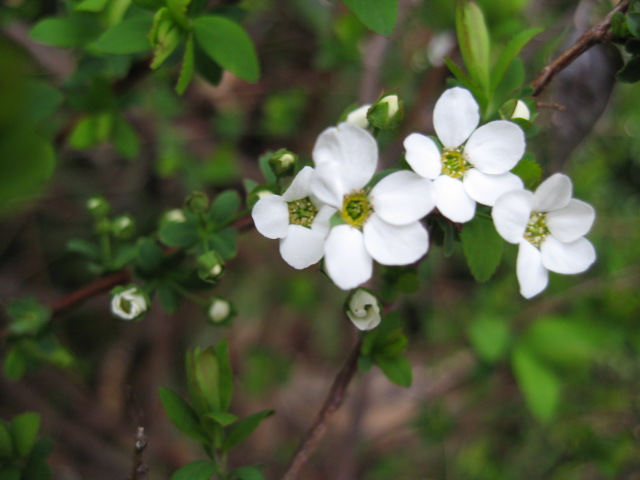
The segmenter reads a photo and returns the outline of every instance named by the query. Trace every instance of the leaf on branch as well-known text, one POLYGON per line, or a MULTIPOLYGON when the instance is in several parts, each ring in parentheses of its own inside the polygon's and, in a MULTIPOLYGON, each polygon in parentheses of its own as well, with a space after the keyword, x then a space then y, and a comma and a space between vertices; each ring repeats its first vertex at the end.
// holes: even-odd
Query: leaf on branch
POLYGON ((193 36, 189 35, 187 42, 186 41, 182 65, 178 81, 176 87, 176 92, 180 95, 182 95, 193 78, 195 64, 194 45, 193 36))
POLYGON ((217 472, 217 464, 208 460, 196 460, 185 465, 178 470, 171 476, 171 480, 208 480, 217 472))
POLYGON ((475 2, 467 0, 460 0, 456 9, 456 28, 459 46, 464 62, 470 75, 474 82, 481 86, 486 95, 489 91, 490 83, 490 39, 482 11, 475 2))
POLYGON ((484 282, 490 279, 500 262, 504 246, 504 241, 497 232, 491 219, 477 215, 473 220, 465 224, 460 236, 464 253, 469 267, 474 278, 479 282, 484 282))
POLYGON ((56 18, 46 18, 35 25, 30 32, 30 37, 34 40, 49 45, 62 48, 82 47, 93 41, 100 33, 101 29, 96 19, 84 16, 80 17, 56 18))
POLYGON ((196 440, 206 446, 210 443, 203 431, 200 425, 197 415, 190 405, 180 396, 176 393, 166 388, 160 387, 160 399, 164 409, 172 423, 183 433, 196 440))
POLYGON ((153 25, 153 18, 145 16, 125 20, 111 27, 102 34, 94 44, 96 48, 106 53, 117 54, 132 54, 146 51, 152 49, 147 34, 153 25))
POLYGON ((222 450, 226 451, 245 440, 260 424, 265 419, 275 413, 274 410, 265 410, 253 414, 239 421, 230 427, 222 445, 222 450))
POLYGON ((358 18, 362 23, 375 32, 385 36, 391 34, 396 24, 398 12, 398 0, 343 0, 345 4, 358 18))

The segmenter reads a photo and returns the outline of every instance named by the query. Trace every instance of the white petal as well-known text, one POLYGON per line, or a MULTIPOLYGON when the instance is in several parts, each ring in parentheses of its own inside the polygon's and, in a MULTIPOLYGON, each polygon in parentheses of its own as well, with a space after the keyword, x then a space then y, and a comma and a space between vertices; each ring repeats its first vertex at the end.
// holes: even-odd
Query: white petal
POLYGON ((374 212, 363 227, 364 239, 367 250, 376 261, 384 265, 405 265, 415 262, 427 252, 429 239, 425 227, 418 221, 406 225, 400 226, 390 224, 381 219, 374 212))
POLYGON ((540 248, 542 255, 542 260, 545 267, 551 271, 562 274, 576 274, 584 271, 596 260, 596 254, 593 245, 586 239, 582 237, 572 242, 566 243, 560 241, 552 236, 548 236, 542 244, 540 248))
POLYGON ((434 128, 439 139, 446 148, 453 149, 462 145, 476 128, 480 119, 479 108, 477 103, 469 91, 462 88, 456 87, 447 90, 440 96, 434 108, 433 117, 434 128))
POLYGON ((362 231, 348 225, 338 225, 332 229, 325 243, 325 265, 328 275, 337 286, 344 290, 352 289, 365 282, 371 278, 373 267, 373 260, 365 247, 362 231))
POLYGON ((493 174, 503 174, 512 169, 523 156, 525 149, 525 141, 524 134, 518 125, 508 121, 500 120, 491 122, 478 128, 470 137, 464 149, 467 160, 484 173, 493 174))
POLYGON ((349 298, 346 313, 348 317, 358 329, 364 331, 373 329, 380 324, 381 320, 380 306, 376 297, 364 289, 360 288, 353 292, 349 298))
POLYGON ((389 223, 397 225, 407 224, 419 220, 433 210, 435 203, 433 196, 433 190, 432 181, 423 178, 412 172, 405 170, 392 173, 378 182, 369 195, 376 214, 389 223))
POLYGON ((283 259, 291 266, 297 269, 303 269, 318 262, 322 257, 324 253, 324 242, 326 235, 320 232, 298 225, 289 225, 287 237, 280 240, 280 252, 283 259))
POLYGON ((367 128, 369 124, 367 117, 368 111, 372 104, 366 104, 357 108, 349 113, 346 117, 345 121, 349 123, 353 123, 363 128, 367 128))
POLYGON ((312 230, 316 231, 325 237, 328 233, 330 228, 330 220, 332 216, 336 211, 334 208, 324 205, 326 206, 321 207, 311 225, 312 230))
POLYGON ((498 198, 505 193, 515 190, 522 190, 524 187, 521 179, 516 175, 509 172, 498 175, 485 174, 475 167, 466 172, 463 181, 466 190, 470 197, 479 203, 490 206, 493 206, 498 198))
POLYGON ((492 216, 496 229, 501 236, 507 241, 514 244, 519 244, 522 240, 531 214, 533 201, 533 194, 525 190, 516 190, 507 193, 498 198, 492 210, 492 216))
POLYGON ((310 192, 310 183, 314 173, 314 169, 309 166, 305 166, 294 178, 287 190, 283 193, 282 198, 288 202, 308 197, 310 192))
POLYGON ((338 162, 328 162, 322 164, 316 168, 314 177, 312 177, 310 186, 312 195, 316 200, 333 207, 341 210, 344 196, 353 189, 350 184, 350 180, 344 170, 343 166, 338 162))
POLYGON ((378 158, 378 146, 372 135, 367 131, 351 123, 343 123, 336 127, 331 127, 322 132, 318 138, 312 154, 315 165, 318 167, 326 163, 336 161, 342 164, 347 177, 351 183, 359 185, 355 188, 362 188, 372 177, 377 166, 378 158))
POLYGON ((579 200, 571 199, 568 205, 562 209, 550 211, 547 215, 547 225, 552 235, 559 240, 563 242, 571 242, 585 235, 590 230, 595 218, 595 210, 591 205, 579 200))
POLYGON ((281 196, 277 195, 269 195, 260 199, 254 206, 252 212, 252 217, 257 230, 264 236, 272 239, 286 237, 289 224, 289 215, 288 206, 281 196))
POLYGON ((441 157, 441 153, 435 143, 428 137, 417 133, 413 133, 406 138, 403 143, 406 153, 405 157, 407 162, 416 173, 424 178, 435 179, 441 172, 442 166, 441 157))
POLYGON ((455 222, 462 223, 466 222, 472 219, 475 213, 476 203, 466 192, 462 181, 450 177, 443 174, 434 181, 434 193, 436 206, 441 213, 446 217, 455 222))
POLYGON ((540 184, 534 194, 534 210, 540 212, 548 212, 562 208, 569 204, 572 194, 572 184, 570 178, 564 174, 556 173, 548 178, 540 184))
POLYGON ((530 298, 536 295, 545 289, 548 283, 548 270, 543 266, 541 252, 525 239, 519 245, 517 261, 517 276, 520 286, 520 293, 526 298, 530 298))

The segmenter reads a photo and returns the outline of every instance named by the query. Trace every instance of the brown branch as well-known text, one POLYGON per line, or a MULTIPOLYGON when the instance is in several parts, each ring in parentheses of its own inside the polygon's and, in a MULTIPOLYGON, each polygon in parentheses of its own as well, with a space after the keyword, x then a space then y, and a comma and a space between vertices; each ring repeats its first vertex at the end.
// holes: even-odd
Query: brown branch
POLYGON ((531 84, 534 89, 532 96, 538 96, 550 82, 552 78, 565 68, 586 51, 593 46, 599 43, 605 43, 610 40, 609 30, 611 25, 611 20, 614 14, 618 12, 625 13, 629 7, 631 0, 621 0, 615 8, 602 20, 579 37, 573 45, 543 69, 531 84))
POLYGON ((138 480, 143 478, 148 471, 148 466, 144 462, 143 457, 143 453, 147 445, 147 438, 144 432, 144 427, 138 425, 136 434, 136 438, 133 455, 133 463, 131 473, 129 480, 138 480))
POLYGON ((323 405, 315 420, 295 454, 282 480, 295 480, 300 471, 310 456, 315 450, 326 431, 330 420, 333 415, 343 402, 346 396, 346 391, 357 369, 357 362, 361 347, 361 340, 358 340, 351 352, 345 364, 335 378, 323 405))
POLYGON ((131 275, 129 270, 122 270, 101 278, 93 282, 53 303, 50 307, 54 315, 58 314, 80 303, 90 297, 109 290, 117 285, 125 283, 129 280, 131 275))

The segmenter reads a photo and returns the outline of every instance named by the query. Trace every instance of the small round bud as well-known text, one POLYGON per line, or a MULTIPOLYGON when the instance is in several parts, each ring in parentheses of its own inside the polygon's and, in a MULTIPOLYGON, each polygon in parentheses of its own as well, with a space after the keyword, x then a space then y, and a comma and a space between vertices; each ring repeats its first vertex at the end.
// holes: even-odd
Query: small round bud
POLYGON ((297 161, 297 155, 285 149, 281 149, 270 155, 268 162, 271 169, 275 175, 279 178, 292 175, 294 173, 297 161))
POLYGON ((510 118, 513 120, 518 118, 529 121, 531 116, 530 111, 527 105, 521 100, 517 100, 515 108, 510 118))
POLYGON ((366 104, 353 110, 346 115, 345 122, 352 123, 365 129, 369 127, 369 122, 367 118, 367 113, 372 104, 366 104))
POLYGON ((108 214, 110 209, 110 205, 104 197, 98 196, 94 196, 89 199, 86 204, 86 208, 89 213, 95 218, 100 218, 104 217, 108 214))
POLYGON ((403 103, 396 94, 384 94, 368 111, 367 118, 370 125, 381 130, 388 130, 396 127, 402 118, 403 116, 403 103))
POLYGON ((184 209, 188 212, 196 214, 204 213, 207 209, 209 205, 209 198, 204 192, 194 191, 185 199, 184 205, 184 209))
POLYGON ((369 291, 363 288, 358 288, 350 294, 345 303, 345 313, 355 326, 360 330, 370 330, 378 326, 381 321, 381 308, 378 299, 369 291))
POLYGON ((212 250, 198 257, 198 276, 204 281, 211 283, 216 283, 218 279, 222 276, 225 270, 224 262, 218 252, 212 250))
POLYGON ((136 285, 127 287, 118 287, 112 291, 111 306, 112 315, 124 320, 134 320, 138 319, 149 309, 150 303, 146 294, 136 285))
POLYGON ((219 325, 230 321, 234 314, 232 306, 230 302, 222 298, 218 297, 214 297, 209 305, 207 311, 207 315, 209 319, 212 324, 219 325))
POLYGON ((162 217, 161 222, 164 223, 184 223, 187 219, 182 209, 177 209, 172 209, 166 212, 162 217))
POLYGON ((134 219, 129 215, 122 215, 113 219, 111 223, 111 229, 113 234, 116 238, 123 239, 128 239, 132 238, 135 233, 136 227, 134 219))

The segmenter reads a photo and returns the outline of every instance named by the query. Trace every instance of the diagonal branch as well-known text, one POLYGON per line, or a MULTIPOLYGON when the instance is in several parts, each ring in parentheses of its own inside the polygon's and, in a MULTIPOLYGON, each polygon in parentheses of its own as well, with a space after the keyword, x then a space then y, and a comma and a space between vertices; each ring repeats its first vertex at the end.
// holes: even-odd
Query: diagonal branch
POLYGON ((618 12, 625 13, 630 6, 631 0, 621 0, 615 8, 602 20, 579 37, 573 45, 543 69, 530 85, 534 88, 533 97, 538 96, 550 82, 552 78, 565 68, 581 55, 593 46, 600 43, 607 43, 611 38, 609 31, 613 15, 618 12))
POLYGON ((282 480, 295 480, 300 471, 310 456, 316 449, 320 441, 326 432, 330 419, 343 402, 346 396, 346 391, 357 369, 357 361, 360 353, 361 345, 361 339, 359 339, 354 346, 347 359, 343 367, 335 378, 326 399, 313 424, 309 430, 290 463, 282 480))

